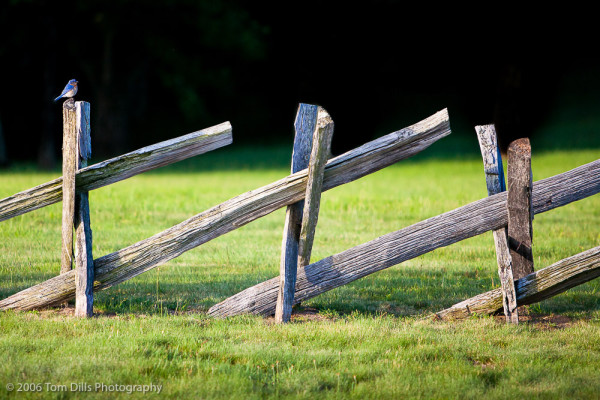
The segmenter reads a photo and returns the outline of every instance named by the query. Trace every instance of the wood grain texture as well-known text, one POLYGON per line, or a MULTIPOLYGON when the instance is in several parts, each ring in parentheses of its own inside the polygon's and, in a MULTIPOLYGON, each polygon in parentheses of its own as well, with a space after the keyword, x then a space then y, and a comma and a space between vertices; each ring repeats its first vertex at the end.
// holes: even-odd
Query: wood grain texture
MULTIPOLYGON (((90 221, 89 195, 87 191, 77 190, 75 197, 75 276, 75 288, 76 292, 75 299, 75 317, 91 317, 93 313, 93 287, 94 271, 92 251, 92 233, 90 221)), ((90 103, 79 101, 76 104, 76 111, 78 155, 78 170, 86 167, 88 159, 91 155, 90 103)))
POLYGON ((512 261, 508 245, 506 228, 504 227, 493 231, 496 250, 496 255, 498 267, 498 271, 501 287, 503 309, 507 322, 515 324, 519 324, 519 318, 517 305, 516 292, 512 270, 512 261))
MULTIPOLYGON (((498 270, 503 298, 503 308, 507 322, 518 324, 519 321, 513 275, 512 270, 512 262, 507 240, 507 233, 506 226, 492 231, 494 240, 497 258, 498 270)), ((505 185, 501 153, 497 141, 497 137, 494 125, 475 126, 483 161, 488 195, 493 195, 505 191, 505 185)))
MULTIPOLYGON (((560 261, 545 268, 541 269, 515 281, 518 305, 521 306, 535 303, 559 294, 571 288, 589 281, 600 276, 600 247, 596 247, 560 261)), ((494 289, 458 303, 449 308, 436 313, 436 317, 449 320, 466 318, 475 314, 484 315, 497 314, 502 308, 502 294, 500 289, 494 289)))
MULTIPOLYGON (((92 165, 76 172, 76 184, 78 190, 93 190, 128 178, 132 176, 225 146, 232 143, 232 133, 229 121, 221 124, 179 137, 162 142, 92 165)), ((62 177, 0 200, 0 222, 7 219, 62 201, 62 177)))
POLYGON ((75 316, 82 317, 91 317, 93 314, 93 294, 94 272, 94 262, 92 254, 92 233, 90 221, 89 197, 88 192, 81 192, 76 195, 77 200, 76 207, 76 222, 75 283, 75 297, 76 303, 75 312, 75 316))
POLYGON ((334 127, 333 121, 329 115, 323 108, 319 107, 317 121, 313 136, 312 148, 308 170, 308 178, 305 196, 305 201, 301 223, 301 228, 298 243, 297 265, 285 270, 286 277, 282 288, 281 275, 275 317, 276 322, 290 322, 298 267, 303 267, 309 264, 318 217, 323 179, 326 162, 330 153, 331 143, 334 127))
POLYGON ((85 165, 80 165, 79 169, 87 166, 87 162, 91 157, 91 136, 90 113, 90 102, 78 101, 75 103, 76 109, 76 127, 78 135, 79 160, 86 160, 85 165))
POLYGON ((508 242, 512 261, 513 275, 515 279, 519 279, 533 272, 534 268, 532 249, 532 224, 533 216, 531 205, 532 172, 531 167, 531 148, 529 139, 521 138, 510 143, 508 149, 507 184, 508 198, 507 202, 508 214, 508 242))
POLYGON ((305 203, 300 236, 298 256, 298 266, 303 267, 309 264, 313 245, 320 207, 321 191, 322 191, 325 166, 330 153, 332 138, 334 130, 334 123, 330 116, 324 109, 320 107, 319 112, 309 167, 307 187, 305 198, 305 203))
POLYGON ((506 190, 501 153, 498 145, 496 132, 494 124, 488 125, 476 126, 475 128, 479 143, 483 161, 488 195, 493 195, 502 192, 506 190))
POLYGON ((61 262, 60 273, 62 274, 72 269, 73 255, 73 229, 74 223, 75 201, 76 174, 78 162, 77 141, 77 127, 76 108, 73 98, 66 100, 63 104, 63 134, 62 157, 62 172, 63 176, 62 189, 62 205, 61 262))
MULTIPOLYGON (((292 302, 283 294, 295 286, 298 255, 298 250, 304 204, 304 199, 293 204, 287 206, 282 243, 282 250, 280 262, 280 278, 279 293, 276 307, 275 320, 279 322, 287 322, 291 315, 292 302)), ((294 124, 295 136, 292 158, 291 169, 292 174, 308 168, 318 113, 318 106, 300 103, 294 124)))
MULTIPOLYGON (((283 207, 301 200, 305 194, 308 171, 305 169, 261 188, 256 189, 233 198, 149 238, 95 260, 95 272, 94 291, 109 287, 136 276, 204 243, 283 207)), ((326 163, 323 190, 327 190, 374 172, 419 152, 450 133, 448 114, 445 109, 418 123, 377 139, 332 159, 326 163)), ((74 296, 74 279, 70 272, 61 279, 51 279, 24 290, 0 301, 0 309, 27 310, 57 304, 74 296)), ((277 276, 273 291, 272 308, 274 312, 279 283, 277 276)))
MULTIPOLYGON (((433 250, 505 226, 508 220, 506 205, 506 191, 477 201, 394 232, 313 263, 304 268, 299 268, 294 302, 300 302, 378 271, 385 269, 433 250)), ((600 159, 567 172, 536 182, 533 188, 533 205, 535 213, 541 213, 596 194, 600 191, 600 159)), ((273 314, 277 295, 278 277, 251 287, 213 306, 209 311, 210 315, 222 317, 248 313, 267 315, 273 314)), ((502 307, 501 298, 498 308, 502 307)))

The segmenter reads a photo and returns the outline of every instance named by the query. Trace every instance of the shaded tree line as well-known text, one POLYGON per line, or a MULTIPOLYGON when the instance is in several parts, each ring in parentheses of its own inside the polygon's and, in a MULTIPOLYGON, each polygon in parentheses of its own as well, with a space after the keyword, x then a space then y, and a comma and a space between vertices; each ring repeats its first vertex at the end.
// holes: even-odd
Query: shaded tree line
POLYGON ((53 166, 60 149, 61 125, 61 104, 51 103, 70 78, 80 81, 77 98, 91 102, 94 153, 105 155, 121 153, 127 149, 179 134, 182 129, 191 131, 225 120, 230 107, 243 107, 244 103, 228 104, 229 100, 236 95, 237 83, 250 77, 244 76, 245 66, 263 58, 265 51, 262 38, 267 32, 238 5, 224 1, 194 1, 182 0, 151 2, 141 1, 23 1, 13 1, 0 11, 0 24, 4 40, 0 43, 0 54, 3 60, 3 92, 11 95, 0 100, 0 117, 11 136, 6 138, 13 158, 36 158, 42 166, 53 166))
POLYGON ((234 125, 234 143, 254 145, 293 140, 292 124, 298 101, 325 106, 337 124, 332 146, 336 154, 449 107, 454 129, 462 124, 471 135, 473 125, 494 122, 504 146, 514 137, 530 136, 552 110, 557 82, 569 67, 572 53, 557 63, 558 35, 529 36, 517 26, 531 24, 525 15, 520 21, 511 13, 509 30, 504 19, 479 30, 470 18, 429 13, 427 9, 408 8, 402 1, 380 0, 353 5, 328 2, 292 4, 238 0, 163 0, 150 2, 141 0, 87 1, 12 0, 0 8, 0 52, 3 94, 0 105, 0 164, 4 137, 6 159, 36 160, 43 168, 56 165, 60 152, 62 128, 61 103, 51 103, 69 79, 76 78, 80 83, 77 98, 91 103, 94 156, 104 158, 228 120, 234 125))

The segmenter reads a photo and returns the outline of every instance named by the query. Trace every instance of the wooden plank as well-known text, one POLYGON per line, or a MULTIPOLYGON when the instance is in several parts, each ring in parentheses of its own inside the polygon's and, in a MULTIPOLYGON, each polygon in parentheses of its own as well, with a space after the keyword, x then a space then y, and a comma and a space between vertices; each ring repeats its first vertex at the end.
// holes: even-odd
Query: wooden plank
MULTIPOLYGON (((117 284, 140 274, 176 257, 182 253, 283 207, 301 200, 305 193, 308 173, 306 169, 273 183, 238 196, 212 208, 162 232, 123 249, 94 260, 95 266, 95 291, 117 284)), ((403 130, 384 136, 332 159, 327 162, 322 190, 327 190, 379 170, 400 160, 418 153, 439 139, 448 135, 450 131, 447 110, 443 110, 430 117, 403 130)), ((51 279, 0 301, 0 309, 18 309, 23 310, 43 307, 59 303, 74 296, 73 279, 70 274, 65 274, 63 279, 51 279)), ((279 282, 277 277, 274 290, 273 311, 274 311, 279 282)))
MULTIPOLYGON (((503 297, 503 308, 507 322, 518 324, 519 320, 516 299, 516 294, 512 270, 512 262, 508 246, 506 226, 501 228, 493 230, 493 234, 496 251, 499 275, 503 297)), ((502 161, 500 149, 497 142, 497 137, 494 125, 475 126, 484 165, 488 195, 493 195, 505 191, 505 186, 502 161)))
POLYGON ((502 192, 506 190, 501 153, 497 141, 497 137, 494 125, 484 125, 475 127, 479 143, 484 165, 484 169, 486 180, 487 191, 489 196, 502 192))
POLYGON ((75 177, 77 169, 78 156, 77 151, 77 133, 76 110, 73 98, 66 100, 63 104, 63 135, 62 158, 62 172, 63 176, 62 187, 63 198, 62 205, 62 233, 61 264, 60 273, 62 274, 72 269, 73 253, 73 234, 75 203, 75 188, 76 182, 75 177))
MULTIPOLYGON (((128 178, 141 173, 217 149, 232 143, 232 130, 229 121, 221 124, 146 147, 93 165, 76 172, 76 183, 78 190, 93 190, 128 178)), ((62 201, 62 177, 0 200, 0 222, 7 219, 62 201)))
POLYGON ((94 262, 92 254, 92 232, 90 224, 89 196, 88 192, 77 193, 76 216, 76 251, 75 258, 76 262, 75 275, 75 297, 76 303, 75 316, 90 317, 93 315, 93 295, 94 273, 94 262))
POLYGON ((519 318, 517 306, 516 292, 512 270, 512 262, 508 245, 506 228, 504 226, 503 228, 494 230, 493 233, 496 249, 496 253, 498 268, 498 272, 500 280, 503 304, 503 309, 507 322, 515 324, 519 324, 519 318))
MULTIPOLYGON (((93 288, 94 272, 92 250, 92 233, 90 222, 89 195, 87 191, 82 191, 78 190, 75 196, 76 201, 75 206, 75 229, 76 233, 75 248, 75 289, 76 293, 75 298, 76 305, 75 310, 75 316, 82 317, 91 317, 93 314, 93 288)), ((79 101, 75 103, 76 109, 78 156, 78 170, 87 166, 87 161, 91 156, 90 108, 90 104, 87 102, 79 101)))
POLYGON ((317 122, 313 138, 312 149, 308 171, 308 179, 305 197, 305 203, 302 217, 298 248, 297 261, 293 267, 284 271, 285 277, 282 285, 280 273, 279 291, 275 315, 276 322, 289 322, 291 315, 298 267, 303 267, 309 264, 318 217, 323 180, 326 162, 329 156, 334 127, 333 121, 329 115, 323 108, 319 107, 317 122))
MULTIPOLYGON (((299 268, 294 302, 300 302, 378 271, 385 269, 433 250, 505 226, 508 220, 506 205, 507 192, 503 192, 477 201, 394 232, 313 263, 304 268, 299 268)), ((542 213, 598 193, 600 192, 600 159, 564 173, 536 182, 533 188, 533 207, 535 213, 542 213)), ((214 306, 209 310, 209 314, 215 316, 229 316, 246 313, 269 315, 274 313, 278 282, 278 277, 251 287, 214 306)))
MULTIPOLYGON (((550 298, 571 288, 589 281, 600 276, 600 247, 596 247, 560 261, 545 268, 541 269, 515 281, 517 300, 519 306, 531 304, 550 298)), ((434 314, 439 318, 451 320, 466 318, 473 315, 490 315, 498 313, 502 308, 502 294, 500 289, 494 289, 458 303, 449 308, 434 314)))
POLYGON ((87 167, 88 160, 91 158, 91 136, 90 113, 90 102, 79 101, 75 103, 76 109, 76 127, 78 134, 79 169, 87 167))
MULTIPOLYGON (((302 217, 304 204, 304 199, 287 207, 282 244, 282 250, 280 264, 280 282, 278 300, 275 319, 279 321, 288 321, 291 314, 291 301, 283 294, 291 285, 292 291, 295 284, 302 217)), ((295 173, 308 168, 310 158, 314 132, 318 113, 318 106, 300 103, 294 124, 295 130, 295 137, 292 157, 291 174, 295 173)))
POLYGON ((508 197, 507 204, 509 220, 508 225, 508 242, 512 261, 514 278, 519 279, 534 272, 532 248, 532 222, 533 216, 531 205, 532 172, 531 167, 531 147, 528 138, 521 138, 509 143, 507 172, 508 186, 508 197))
POLYGON ((298 267, 304 267, 309 264, 313 245, 320 207, 320 203, 325 167, 327 160, 329 156, 334 128, 334 123, 331 117, 323 108, 319 107, 317 127, 313 141, 313 145, 308 174, 308 180, 305 201, 305 207, 303 215, 298 254, 298 267))

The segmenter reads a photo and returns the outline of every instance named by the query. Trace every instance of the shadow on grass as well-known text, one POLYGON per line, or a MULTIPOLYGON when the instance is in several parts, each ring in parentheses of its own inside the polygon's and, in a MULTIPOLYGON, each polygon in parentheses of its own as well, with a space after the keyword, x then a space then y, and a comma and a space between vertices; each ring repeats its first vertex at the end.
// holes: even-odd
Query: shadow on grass
MULTIPOLYGON (((428 315, 493 288, 492 279, 498 285, 497 277, 491 277, 495 272, 471 272, 460 270, 433 270, 429 268, 395 267, 363 278, 344 286, 334 289, 302 303, 302 307, 308 307, 313 313, 328 316, 342 316, 356 313, 373 316, 387 314, 400 317, 428 315)), ((125 313, 158 314, 194 312, 203 314, 213 305, 247 288, 270 278, 267 273, 223 274, 215 280, 190 277, 189 282, 169 282, 168 272, 164 270, 158 282, 151 277, 139 277, 102 291, 96 294, 94 307, 102 314, 121 314, 125 313)), ((600 281, 594 280, 552 298, 529 306, 534 314, 587 314, 600 310, 600 281)), ((0 290, 0 297, 5 298, 23 289, 22 288, 4 288, 0 290)), ((50 277, 46 274, 38 274, 30 278, 40 282, 50 277)))

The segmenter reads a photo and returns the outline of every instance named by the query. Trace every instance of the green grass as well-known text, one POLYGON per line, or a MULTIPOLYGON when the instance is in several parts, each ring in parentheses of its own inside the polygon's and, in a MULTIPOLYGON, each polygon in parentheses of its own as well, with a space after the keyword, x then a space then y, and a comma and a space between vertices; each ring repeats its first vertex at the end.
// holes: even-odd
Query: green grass
MULTIPOLYGON (((49 383, 161 384, 163 398, 255 398, 274 397, 305 398, 507 398, 516 396, 596 398, 600 387, 600 283, 593 281, 531 307, 531 312, 545 322, 506 326, 489 317, 453 323, 431 321, 422 317, 473 295, 499 286, 492 235, 486 234, 440 249, 326 293, 302 304, 319 313, 304 313, 286 326, 273 325, 272 320, 248 315, 219 321, 206 316, 207 308, 245 288, 277 275, 285 210, 280 210, 212 241, 129 281, 95 295, 96 318, 79 321, 63 310, 20 313, 5 312, 0 315, 0 398, 36 397, 40 394, 6 392, 5 383, 49 383)), ((89 193, 95 257, 102 256, 150 236, 227 199, 288 175, 289 148, 248 149, 232 146, 89 193)), ((312 259, 317 260, 487 195, 480 157, 472 152, 447 157, 440 142, 424 154, 323 194, 312 259)), ((55 205, 0 223, 0 299, 58 274, 59 266, 61 204, 55 205)), ((536 269, 600 244, 600 196, 587 199, 538 216, 534 220, 534 250, 536 269)), ((545 178, 600 158, 599 150, 539 151, 533 152, 534 181, 545 178)), ((0 172, 0 199, 53 178, 59 173, 42 173, 22 165, 0 172)), ((79 398, 90 394, 79 392, 44 392, 44 397, 79 398)), ((147 397, 140 394, 107 393, 114 397, 147 397)))

